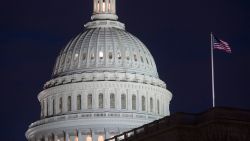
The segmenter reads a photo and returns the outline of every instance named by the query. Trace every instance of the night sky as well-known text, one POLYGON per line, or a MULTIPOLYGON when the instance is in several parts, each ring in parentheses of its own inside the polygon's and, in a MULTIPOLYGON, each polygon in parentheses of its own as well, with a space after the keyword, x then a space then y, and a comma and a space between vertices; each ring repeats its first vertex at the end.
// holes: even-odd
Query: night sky
MULTIPOLYGON (((216 102, 217 106, 223 106, 250 109, 250 7, 250 0, 159 0, 155 1, 151 0, 117 0, 117 12, 120 21, 126 24, 126 30, 138 37, 148 47, 155 59, 157 66, 160 78, 166 82, 168 89, 173 93, 173 97, 170 107, 172 113, 177 112, 190 112, 194 113, 204 111, 211 107, 212 103, 211 92, 210 38, 210 31, 214 32, 219 38, 228 42, 232 48, 232 54, 228 54, 218 50, 214 51, 215 71, 215 90, 217 99, 216 102)), ((0 46, 1 100, 0 104, 1 108, 1 126, 0 128, 1 140, 8 141, 25 141, 24 133, 27 129, 29 124, 39 119, 40 113, 40 107, 37 98, 38 93, 42 90, 43 84, 50 79, 55 60, 59 52, 73 36, 84 30, 83 25, 90 20, 92 9, 92 0, 8 0, 0 3, 0 46)))

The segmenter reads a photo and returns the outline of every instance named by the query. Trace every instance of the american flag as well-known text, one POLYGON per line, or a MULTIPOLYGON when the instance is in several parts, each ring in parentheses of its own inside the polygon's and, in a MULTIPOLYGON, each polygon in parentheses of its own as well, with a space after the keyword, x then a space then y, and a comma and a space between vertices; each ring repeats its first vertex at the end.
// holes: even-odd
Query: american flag
POLYGON ((228 43, 224 41, 219 39, 215 36, 213 34, 213 48, 215 49, 222 50, 228 53, 232 53, 231 49, 228 43))

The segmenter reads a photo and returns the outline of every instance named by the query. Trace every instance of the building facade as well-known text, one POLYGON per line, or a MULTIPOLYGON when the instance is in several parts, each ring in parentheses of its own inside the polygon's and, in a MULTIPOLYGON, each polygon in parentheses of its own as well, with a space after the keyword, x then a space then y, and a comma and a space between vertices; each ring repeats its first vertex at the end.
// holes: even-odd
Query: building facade
POLYGON ((131 129, 153 121, 163 117, 169 114, 169 104, 173 95, 166 88, 166 84, 159 78, 155 62, 149 51, 143 43, 137 38, 125 30, 125 25, 118 21, 118 17, 116 14, 116 0, 93 0, 93 14, 90 21, 85 26, 85 30, 72 39, 61 51, 58 56, 54 68, 52 78, 44 86, 44 90, 39 93, 38 97, 41 107, 41 119, 31 124, 26 134, 26 138, 30 141, 101 141, 131 129))

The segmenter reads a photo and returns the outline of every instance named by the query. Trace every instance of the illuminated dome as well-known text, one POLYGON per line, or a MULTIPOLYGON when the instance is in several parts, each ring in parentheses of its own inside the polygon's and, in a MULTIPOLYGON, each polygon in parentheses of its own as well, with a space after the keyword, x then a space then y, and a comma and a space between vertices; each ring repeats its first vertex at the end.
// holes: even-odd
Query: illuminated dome
POLYGON ((159 79, 155 63, 153 57, 143 43, 134 36, 126 31, 124 24, 117 21, 118 17, 115 13, 115 4, 116 0, 93 0, 94 4, 94 11, 90 22, 85 25, 85 30, 70 41, 60 52, 55 64, 51 80, 45 83, 43 91, 39 93, 38 97, 41 107, 41 119, 31 124, 26 134, 26 138, 30 141, 102 141, 113 136, 156 120, 170 114, 169 110, 169 106, 172 96, 171 92, 167 90, 165 82, 159 79))
POLYGON ((104 21, 95 21, 87 24, 86 27, 87 28, 85 32, 81 33, 70 41, 67 46, 63 49, 57 59, 53 75, 55 77, 77 73, 92 72, 120 72, 145 75, 156 77, 158 76, 154 60, 152 56, 148 50, 142 42, 137 38, 124 30, 124 25, 116 21, 110 21, 106 20, 104 21))

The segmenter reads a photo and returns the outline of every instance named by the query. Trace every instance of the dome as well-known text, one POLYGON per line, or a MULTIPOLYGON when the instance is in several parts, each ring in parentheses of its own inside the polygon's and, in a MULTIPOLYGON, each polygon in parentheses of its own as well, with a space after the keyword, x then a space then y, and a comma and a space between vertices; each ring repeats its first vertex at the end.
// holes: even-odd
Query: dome
POLYGON ((125 25, 117 20, 116 9, 115 4, 117 0, 94 0, 92 20, 85 25, 85 30, 72 39, 60 52, 56 61, 51 79, 45 83, 44 88, 38 95, 38 99, 41 107, 40 120, 33 122, 26 133, 26 136, 29 141, 90 141, 98 141, 106 139, 161 118, 170 114, 169 106, 172 96, 171 92, 167 90, 165 82, 159 79, 154 59, 144 44, 137 38, 125 30, 125 25))
POLYGON ((124 72, 128 73, 145 75, 158 78, 156 66, 153 58, 149 51, 143 43, 137 38, 131 34, 125 31, 123 24, 117 21, 101 20, 103 21, 93 21, 85 25, 86 30, 78 35, 69 42, 66 47, 61 50, 60 54, 57 58, 53 73, 53 77, 55 77, 78 73, 93 72, 124 72))

